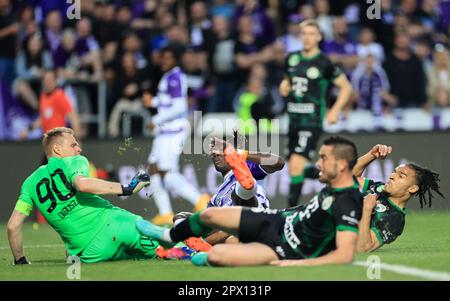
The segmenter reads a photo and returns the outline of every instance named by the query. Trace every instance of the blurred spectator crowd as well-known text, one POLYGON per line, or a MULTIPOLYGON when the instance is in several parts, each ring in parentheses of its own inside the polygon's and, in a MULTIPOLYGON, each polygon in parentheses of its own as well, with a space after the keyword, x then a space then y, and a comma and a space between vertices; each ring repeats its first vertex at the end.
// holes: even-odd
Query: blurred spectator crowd
MULTIPOLYGON (((107 128, 118 128, 110 123, 117 123, 117 117, 109 118, 115 106, 123 100, 136 111, 143 110, 142 99, 147 93, 154 95, 162 73, 160 69, 160 49, 169 43, 178 43, 185 47, 180 63, 188 79, 189 106, 192 111, 199 110, 204 113, 233 112, 243 119, 275 118, 284 112, 284 102, 276 90, 284 74, 284 61, 287 53, 303 49, 298 23, 307 18, 316 18, 322 28, 323 38, 320 49, 344 70, 352 83, 354 92, 347 112, 358 110, 370 111, 376 128, 383 129, 383 116, 391 114, 397 109, 418 108, 434 114, 450 106, 450 0, 385 0, 375 1, 353 0, 217 0, 201 1, 179 0, 0 0, 0 139, 19 139, 24 128, 28 128, 39 114, 39 102, 42 89, 42 77, 46 69, 56 70, 58 84, 63 90, 80 116, 81 122, 98 111, 100 101, 105 101, 107 128), (369 19, 366 12, 375 3, 380 3, 381 19, 369 19), (67 10, 73 8, 73 3, 79 4, 80 19, 68 17, 67 10), (100 82, 106 83, 106 95, 99 95, 97 87, 100 82)), ((85 124, 81 136, 96 136, 95 125, 85 124)), ((111 138, 119 135, 116 130, 106 132, 111 138)), ((335 92, 330 89, 330 106, 335 92)), ((39 137, 40 133, 34 133, 27 138, 39 137)))

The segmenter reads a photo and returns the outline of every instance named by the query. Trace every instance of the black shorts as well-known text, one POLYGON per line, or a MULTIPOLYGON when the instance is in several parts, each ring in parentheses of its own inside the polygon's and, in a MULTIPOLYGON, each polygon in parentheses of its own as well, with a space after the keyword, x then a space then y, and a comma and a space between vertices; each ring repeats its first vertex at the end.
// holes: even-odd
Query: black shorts
POLYGON ((288 243, 283 241, 281 236, 285 221, 284 217, 274 209, 247 208, 243 206, 238 233, 239 241, 245 243, 258 242, 268 246, 276 253, 279 259, 303 259, 299 254, 293 252, 288 243))
POLYGON ((299 128, 297 127, 289 127, 288 138, 288 158, 293 154, 298 154, 310 160, 312 160, 315 154, 316 148, 320 137, 322 133, 322 128, 310 127, 299 128))

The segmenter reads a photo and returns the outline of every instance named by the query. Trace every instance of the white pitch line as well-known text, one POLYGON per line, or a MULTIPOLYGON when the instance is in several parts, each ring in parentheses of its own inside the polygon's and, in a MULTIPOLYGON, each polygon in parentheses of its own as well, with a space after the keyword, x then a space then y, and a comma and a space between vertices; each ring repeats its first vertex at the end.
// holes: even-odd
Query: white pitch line
MULTIPOLYGON (((44 248, 54 248, 65 247, 65 245, 61 244, 45 244, 43 245, 32 245, 24 246, 25 249, 44 248)), ((8 249, 9 251, 10 247, 8 246, 0 246, 0 250, 4 250, 8 249)))
MULTIPOLYGON (((438 271, 427 270, 418 268, 399 265, 383 263, 379 263, 382 270, 385 270, 400 274, 411 276, 415 276, 421 278, 432 280, 446 281, 450 281, 450 273, 438 271)), ((373 263, 362 261, 356 261, 352 263, 354 265, 368 267, 372 267, 373 263)))

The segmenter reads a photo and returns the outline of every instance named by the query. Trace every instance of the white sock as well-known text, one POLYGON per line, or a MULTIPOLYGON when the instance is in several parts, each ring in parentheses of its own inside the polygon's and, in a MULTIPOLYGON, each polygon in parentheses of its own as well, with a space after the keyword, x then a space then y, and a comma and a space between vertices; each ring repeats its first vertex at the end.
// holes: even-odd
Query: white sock
POLYGON ((171 229, 169 228, 167 229, 165 229, 163 233, 163 240, 169 242, 173 242, 170 235, 170 231, 171 229))
POLYGON ((173 213, 168 192, 163 187, 161 178, 160 174, 156 174, 151 176, 151 189, 153 193, 152 196, 158 209, 160 215, 162 215, 166 214, 173 213))
POLYGON ((253 187, 251 190, 247 190, 243 187, 241 185, 238 181, 236 184, 235 189, 236 194, 242 199, 244 200, 248 200, 252 198, 256 193, 257 189, 257 184, 255 180, 253 178, 254 183, 253 187))
POLYGON ((164 177, 164 184, 167 189, 175 191, 178 195, 192 204, 196 205, 201 194, 186 180, 184 176, 179 173, 169 172, 164 177))
POLYGON ((177 219, 174 223, 174 226, 178 225, 180 223, 186 219, 183 218, 184 219, 179 218, 181 219, 177 219))

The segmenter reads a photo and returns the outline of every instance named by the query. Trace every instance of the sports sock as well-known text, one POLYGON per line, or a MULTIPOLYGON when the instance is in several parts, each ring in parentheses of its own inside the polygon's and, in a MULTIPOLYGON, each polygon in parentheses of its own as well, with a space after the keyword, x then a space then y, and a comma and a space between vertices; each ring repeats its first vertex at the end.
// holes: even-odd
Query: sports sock
POLYGON ((244 200, 248 200, 253 197, 256 193, 257 189, 257 184, 255 180, 253 178, 254 183, 253 187, 251 190, 247 190, 238 182, 236 183, 235 190, 237 196, 244 200))
POLYGON ((158 209, 160 215, 163 215, 168 214, 173 212, 170 201, 169 196, 167 192, 164 188, 162 184, 162 182, 160 174, 155 174, 150 177, 151 181, 151 188, 153 193, 152 196, 158 209))
POLYGON ((304 178, 304 177, 305 176, 301 175, 299 176, 291 177, 291 181, 289 194, 288 199, 288 207, 292 207, 296 206, 301 195, 304 178))
POLYGON ((192 186, 186 179, 184 176, 179 173, 169 172, 164 177, 164 184, 167 189, 175 191, 181 197, 189 202, 193 205, 196 205, 201 195, 199 191, 192 186))
POLYGON ((188 238, 193 236, 198 237, 208 234, 212 229, 204 224, 200 219, 200 211, 191 216, 187 219, 185 219, 175 226, 170 229, 170 237, 172 241, 177 242, 182 241, 188 238))

